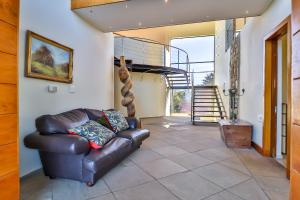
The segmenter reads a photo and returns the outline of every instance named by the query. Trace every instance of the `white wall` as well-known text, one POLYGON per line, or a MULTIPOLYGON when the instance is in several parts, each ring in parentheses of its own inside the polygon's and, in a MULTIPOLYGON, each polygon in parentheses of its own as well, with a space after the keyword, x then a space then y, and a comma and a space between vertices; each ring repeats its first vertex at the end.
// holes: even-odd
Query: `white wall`
MULTIPOLYGON (((148 73, 138 73, 134 72, 130 74, 133 81, 133 87, 131 91, 134 93, 135 97, 136 115, 138 118, 151 117, 158 117, 165 116, 167 95, 165 80, 161 75, 148 73)), ((118 77, 118 73, 117 72, 118 68, 116 66, 115 75, 115 108, 125 114, 127 114, 127 109, 121 105, 122 96, 120 91, 123 85, 120 81, 118 77)))
POLYGON ((241 32, 241 84, 246 90, 245 95, 241 98, 240 117, 245 120, 250 121, 254 126, 254 130, 253 141, 262 147, 262 130, 263 132, 262 122, 259 118, 263 116, 264 94, 264 38, 269 33, 283 20, 291 13, 291 0, 275 0, 263 15, 255 18, 247 19, 247 23, 241 32))
MULTIPOLYGON (((252 18, 247 18, 247 22, 241 31, 241 67, 240 65, 241 74, 240 81, 241 87, 246 89, 245 95, 240 98, 240 118, 249 121, 254 125, 253 140, 256 144, 262 146, 262 140, 263 122, 262 118, 263 114, 264 96, 264 38, 274 28, 291 13, 291 0, 275 0, 271 5, 261 16, 252 18)), ((226 82, 226 89, 229 85, 229 66, 230 58, 229 51, 225 53, 225 21, 220 21, 216 23, 216 83, 222 90, 224 82, 226 82)), ((228 115, 228 97, 223 98, 228 115)))
POLYGON ((20 133, 20 152, 21 176, 25 175, 41 167, 40 161, 36 150, 31 150, 23 146, 23 137, 36 130, 35 125, 35 118, 44 114, 54 114, 76 108, 84 107, 97 108, 111 108, 114 104, 113 57, 113 38, 112 34, 104 34, 90 26, 82 20, 70 10, 70 0, 21 0, 20 15, 20 25, 19 78, 19 115, 20 123, 19 127, 20 133), (76 88, 76 93, 73 94, 69 93, 69 84, 58 83, 24 77, 25 55, 25 36, 26 30, 30 30, 74 49, 74 71, 73 69, 74 80, 73 84, 76 88), (46 89, 49 84, 55 85, 59 87, 57 93, 53 94, 48 93, 46 89))
POLYGON ((221 96, 225 109, 227 113, 227 116, 229 116, 229 98, 223 95, 224 84, 225 84, 225 88, 228 89, 230 85, 230 76, 229 72, 230 56, 230 49, 228 49, 226 53, 225 50, 225 33, 226 29, 224 20, 220 21, 217 21, 215 27, 215 83, 219 88, 221 96))

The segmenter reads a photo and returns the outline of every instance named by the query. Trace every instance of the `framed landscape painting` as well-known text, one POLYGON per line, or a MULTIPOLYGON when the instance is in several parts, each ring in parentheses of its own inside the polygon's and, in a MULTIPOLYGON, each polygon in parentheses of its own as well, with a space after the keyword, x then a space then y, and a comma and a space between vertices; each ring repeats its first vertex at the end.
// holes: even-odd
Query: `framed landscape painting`
POLYGON ((25 76, 28 77, 43 79, 60 82, 72 83, 73 58, 73 49, 69 48, 51 40, 30 31, 27 31, 27 44, 26 55, 27 63, 25 71, 25 76))

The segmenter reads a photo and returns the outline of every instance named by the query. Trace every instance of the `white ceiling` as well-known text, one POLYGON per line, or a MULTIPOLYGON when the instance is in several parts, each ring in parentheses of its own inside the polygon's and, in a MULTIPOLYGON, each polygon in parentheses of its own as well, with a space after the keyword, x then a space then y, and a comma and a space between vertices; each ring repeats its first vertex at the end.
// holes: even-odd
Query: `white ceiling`
POLYGON ((255 16, 261 15, 273 0, 130 0, 130 1, 78 9, 74 11, 84 19, 96 27, 104 32, 113 32, 122 30, 126 30, 144 28, 173 25, 192 23, 244 17, 255 16))

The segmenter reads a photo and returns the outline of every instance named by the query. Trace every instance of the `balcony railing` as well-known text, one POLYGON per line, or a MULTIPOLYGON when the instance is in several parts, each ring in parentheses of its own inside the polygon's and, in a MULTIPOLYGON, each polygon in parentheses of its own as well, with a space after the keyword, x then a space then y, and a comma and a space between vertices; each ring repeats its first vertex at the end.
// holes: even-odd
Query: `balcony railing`
POLYGON ((143 38, 135 37, 127 37, 119 34, 115 34, 115 40, 114 51, 115 57, 125 56, 127 60, 132 60, 134 64, 140 64, 164 67, 172 67, 184 70, 189 73, 190 71, 189 58, 188 54, 185 50, 169 45, 165 44, 155 41, 143 38), (178 61, 182 63, 180 65, 176 65, 170 64, 178 61))

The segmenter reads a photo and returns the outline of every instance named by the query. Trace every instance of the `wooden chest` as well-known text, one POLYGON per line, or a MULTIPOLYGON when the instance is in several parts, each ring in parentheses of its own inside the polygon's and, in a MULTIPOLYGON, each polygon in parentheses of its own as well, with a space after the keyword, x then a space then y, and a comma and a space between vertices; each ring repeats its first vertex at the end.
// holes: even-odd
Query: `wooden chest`
POLYGON ((235 123, 232 123, 228 120, 220 120, 219 122, 221 134, 221 136, 227 147, 234 148, 249 148, 251 147, 252 133, 253 126, 249 122, 243 121, 241 120, 235 123))

